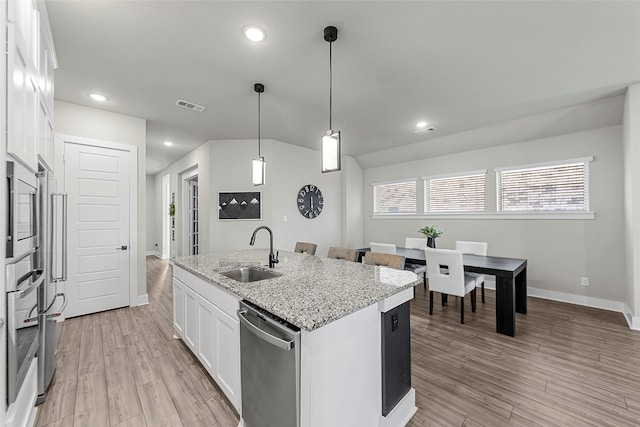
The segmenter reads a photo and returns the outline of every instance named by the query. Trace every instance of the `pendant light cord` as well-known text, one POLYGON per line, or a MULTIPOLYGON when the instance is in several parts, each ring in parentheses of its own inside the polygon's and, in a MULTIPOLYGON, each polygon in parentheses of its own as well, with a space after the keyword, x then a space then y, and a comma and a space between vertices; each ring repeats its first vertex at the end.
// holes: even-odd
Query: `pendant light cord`
POLYGON ((261 127, 260 129, 261 121, 261 111, 260 96, 260 92, 258 92, 258 158, 262 157, 261 156, 261 127))
POLYGON ((330 108, 329 121, 329 130, 332 130, 332 42, 330 42, 329 45, 330 46, 329 51, 329 57, 330 79, 330 85, 329 104, 330 108))

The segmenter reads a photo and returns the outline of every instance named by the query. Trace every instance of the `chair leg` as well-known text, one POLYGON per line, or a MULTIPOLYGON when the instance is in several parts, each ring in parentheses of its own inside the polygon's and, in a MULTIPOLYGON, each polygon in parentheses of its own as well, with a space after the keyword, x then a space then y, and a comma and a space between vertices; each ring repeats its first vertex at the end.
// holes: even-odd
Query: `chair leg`
POLYGON ((461 309, 461 324, 464 324, 464 297, 461 297, 461 305, 460 303, 461 309))
POLYGON ((486 283, 482 282, 481 289, 481 294, 482 302, 484 305, 485 301, 485 284, 486 283))
POLYGON ((476 288, 474 288, 471 293, 471 300, 472 308, 472 312, 476 312, 476 288))
POLYGON ((433 311, 433 291, 430 291, 429 306, 429 314, 432 315, 433 311))
MULTIPOLYGON (((426 292, 426 272, 423 272, 423 283, 424 289, 426 292)), ((483 303, 484 301, 484 292, 483 294, 483 303)), ((484 288, 484 282, 483 284, 483 290, 484 288)))

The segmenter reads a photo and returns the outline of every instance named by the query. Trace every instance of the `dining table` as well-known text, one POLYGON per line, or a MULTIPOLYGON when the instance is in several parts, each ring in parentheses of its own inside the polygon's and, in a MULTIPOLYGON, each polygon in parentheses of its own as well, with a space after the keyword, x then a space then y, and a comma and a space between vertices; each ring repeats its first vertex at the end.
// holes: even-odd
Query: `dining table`
MULTIPOLYGON (((516 329, 516 313, 527 314, 527 260, 523 259, 491 256, 485 256, 469 254, 463 254, 464 271, 469 272, 495 276, 496 280, 496 329, 498 333, 514 337, 516 329)), ((425 252, 421 249, 397 247, 396 254, 404 256, 406 263, 426 265, 425 252)), ((360 261, 366 252, 371 250, 367 247, 358 249, 358 261, 360 261)))

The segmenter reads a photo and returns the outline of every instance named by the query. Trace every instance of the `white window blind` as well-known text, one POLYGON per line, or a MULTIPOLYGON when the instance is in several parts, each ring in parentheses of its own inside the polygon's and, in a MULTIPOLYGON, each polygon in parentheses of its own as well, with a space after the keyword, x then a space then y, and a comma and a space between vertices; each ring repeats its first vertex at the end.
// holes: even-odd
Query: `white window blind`
POLYGON ((404 214, 411 214, 416 213, 416 179, 409 181, 404 181, 384 183, 373 184, 374 202, 374 214, 391 214, 395 213, 404 214))
POLYGON ((557 212, 561 211, 584 212, 589 211, 588 194, 588 163, 590 158, 565 163, 506 170, 497 170, 498 198, 498 210, 506 212, 537 212, 544 211, 557 212))
POLYGON ((422 177, 425 181, 425 213, 482 212, 485 210, 485 181, 486 171, 479 172, 470 172, 463 175, 458 175, 434 177, 422 177))

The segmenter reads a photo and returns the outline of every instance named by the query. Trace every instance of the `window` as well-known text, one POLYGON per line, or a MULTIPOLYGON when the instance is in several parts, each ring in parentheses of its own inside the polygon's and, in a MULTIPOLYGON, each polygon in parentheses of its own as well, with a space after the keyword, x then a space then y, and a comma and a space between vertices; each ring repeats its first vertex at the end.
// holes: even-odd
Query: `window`
POLYGON ((433 176, 429 177, 423 177, 425 184, 425 213, 452 213, 481 212, 485 211, 485 184, 486 170, 479 171, 467 172, 462 174, 433 176))
POLYGON ((545 164, 531 165, 524 167, 496 169, 498 190, 498 211, 509 212, 589 212, 588 183, 588 162, 594 159, 591 157, 582 159, 568 160, 545 164))
POLYGON ((380 183, 373 184, 374 206, 374 214, 416 214, 416 179, 408 180, 380 183))

